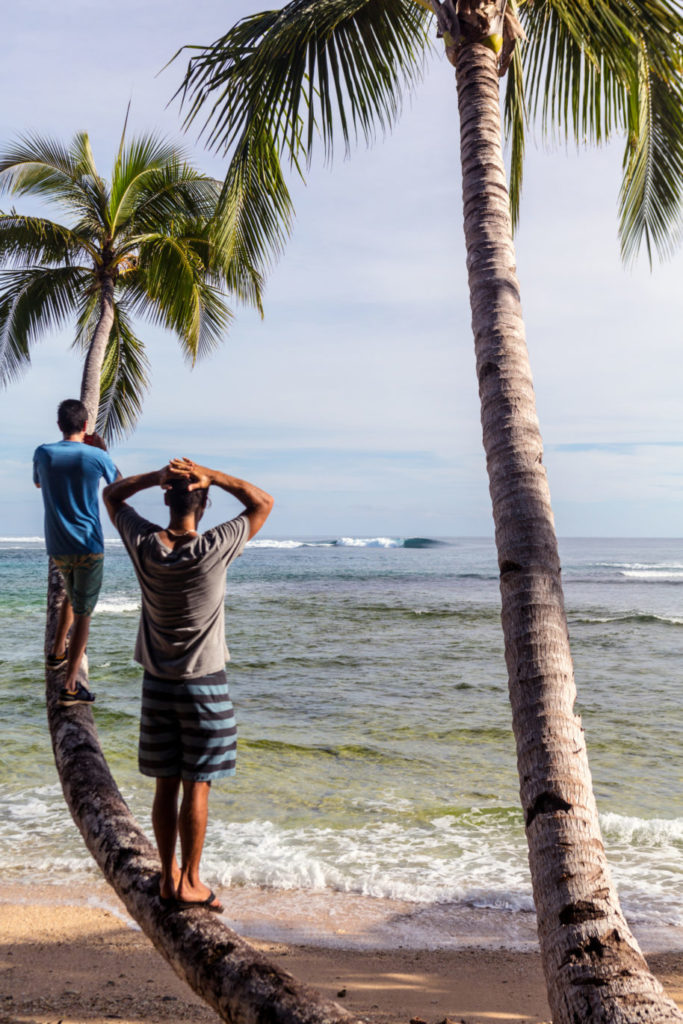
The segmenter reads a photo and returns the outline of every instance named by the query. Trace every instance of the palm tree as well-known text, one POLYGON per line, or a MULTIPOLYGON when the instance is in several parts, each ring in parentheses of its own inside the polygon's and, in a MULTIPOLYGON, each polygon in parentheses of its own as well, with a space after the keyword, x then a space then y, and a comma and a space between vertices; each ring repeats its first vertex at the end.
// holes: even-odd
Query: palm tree
MULTIPOLYGON (((140 410, 147 365, 143 344, 133 331, 133 318, 139 314, 174 331, 191 363, 222 340, 231 318, 224 290, 260 308, 262 276, 268 257, 255 230, 262 173, 256 188, 247 157, 227 203, 220 203, 221 184, 191 168, 177 148, 150 135, 120 146, 109 185, 98 175, 87 135, 81 132, 68 147, 34 136, 23 138, 0 156, 0 188, 57 202, 71 214, 70 226, 12 211, 0 216, 0 381, 7 383, 30 365, 30 350, 43 331, 76 321, 75 343, 86 351, 81 394, 92 423, 109 438, 132 429, 140 410)), ((57 705, 61 679, 55 670, 46 670, 46 697, 48 720, 56 764, 67 805, 100 869, 151 940, 176 971, 227 1021, 342 1024, 349 1018, 341 1009, 314 995, 207 913, 169 914, 158 897, 159 862, 155 851, 128 810, 103 757, 89 706, 76 706, 67 713, 57 705)), ((45 650, 51 651, 65 587, 53 563, 49 571, 45 650)), ((260 174, 268 168, 268 155, 258 143, 260 174)), ((87 682, 87 656, 82 661, 78 676, 87 682)), ((279 222, 270 237, 270 249, 277 245, 279 222)), ((280 220, 287 217, 287 200, 278 210, 280 220)))
POLYGON ((605 857, 580 720, 574 711, 575 689, 560 575, 560 564, 524 332, 512 232, 518 214, 526 117, 539 111, 544 130, 553 126, 566 136, 599 141, 621 131, 627 137, 620 201, 620 234, 624 259, 632 259, 643 243, 648 253, 670 251, 679 214, 683 180, 682 25, 679 6, 667 0, 519 0, 347 0, 294 0, 283 7, 244 18, 208 48, 195 47, 180 92, 189 126, 201 113, 207 145, 232 155, 225 191, 257 138, 263 137, 300 170, 320 142, 328 157, 338 136, 346 149, 357 136, 368 140, 394 122, 403 92, 418 83, 430 46, 428 30, 434 22, 456 74, 460 127, 465 235, 483 433, 498 548, 504 634, 523 809, 542 956, 554 1023, 683 1020, 650 972, 621 912, 605 857), (505 123, 512 142, 510 194, 502 157, 499 78, 507 72, 505 123))
POLYGON ((125 143, 125 128, 109 184, 98 174, 87 133, 78 133, 68 147, 37 135, 25 136, 0 154, 0 189, 57 203, 68 214, 69 225, 12 211, 0 215, 0 382, 7 383, 30 365, 31 348, 45 331, 75 323, 75 345, 86 353, 80 395, 88 410, 90 424, 109 439, 129 432, 138 418, 147 381, 148 364, 144 344, 134 329, 134 318, 141 316, 174 332, 188 361, 193 363, 223 340, 232 317, 224 292, 261 308, 262 265, 233 210, 227 232, 225 209, 219 203, 221 184, 187 164, 180 148, 151 134, 125 143))

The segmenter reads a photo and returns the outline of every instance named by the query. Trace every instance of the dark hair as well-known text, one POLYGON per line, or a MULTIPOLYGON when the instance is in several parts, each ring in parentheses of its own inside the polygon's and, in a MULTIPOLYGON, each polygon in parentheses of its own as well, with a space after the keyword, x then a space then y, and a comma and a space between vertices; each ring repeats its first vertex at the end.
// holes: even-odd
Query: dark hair
POLYGON ((58 425, 64 434, 69 435, 80 433, 84 429, 87 419, 87 411, 86 407, 80 400, 74 399, 68 399, 61 402, 58 407, 57 416, 58 425))
POLYGON ((208 493, 208 488, 200 488, 190 491, 189 488, 191 481, 185 478, 172 480, 170 488, 166 492, 166 503, 175 514, 186 515, 193 511, 198 518, 204 511, 207 503, 208 493))

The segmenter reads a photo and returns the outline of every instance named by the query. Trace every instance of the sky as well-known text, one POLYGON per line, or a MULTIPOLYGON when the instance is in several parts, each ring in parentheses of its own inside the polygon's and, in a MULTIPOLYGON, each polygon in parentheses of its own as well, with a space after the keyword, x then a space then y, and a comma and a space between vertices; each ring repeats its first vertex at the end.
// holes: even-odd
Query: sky
MULTIPOLYGON (((273 493, 277 502, 264 536, 491 536, 492 520, 482 445, 463 240, 457 109, 453 69, 436 50, 393 132, 368 149, 362 144, 345 160, 341 152, 330 166, 315 160, 305 183, 290 179, 297 213, 291 238, 267 284, 264 317, 236 305, 235 319, 222 347, 190 372, 172 335, 139 323, 152 366, 152 382, 136 432, 111 452, 124 475, 159 467, 178 454, 251 481, 273 493)), ((536 132, 529 143, 516 258, 556 526, 560 536, 681 536, 683 519, 682 254, 650 271, 644 255, 630 271, 620 262, 616 217, 623 145, 581 150, 543 144, 536 132)), ((35 1, 5 10, 0 78, 0 147, 29 130, 68 141, 77 130, 89 131, 99 169, 108 178, 130 99, 129 134, 156 130, 185 144, 195 165, 222 178, 227 160, 204 149, 194 129, 183 137, 179 106, 170 100, 181 80, 186 58, 166 64, 183 45, 211 43, 241 17, 262 9, 262 0, 117 2, 116 9, 90 0, 35 1)), ((59 437, 55 422, 58 400, 79 395, 81 363, 67 331, 36 344, 31 369, 0 394, 0 535, 42 536, 42 504, 30 478, 34 446, 59 437)), ((236 513, 234 500, 216 495, 207 525, 236 513)), ((147 514, 162 513, 157 495, 148 494, 138 505, 147 514)), ((0 208, 25 203, 3 195, 0 208)))

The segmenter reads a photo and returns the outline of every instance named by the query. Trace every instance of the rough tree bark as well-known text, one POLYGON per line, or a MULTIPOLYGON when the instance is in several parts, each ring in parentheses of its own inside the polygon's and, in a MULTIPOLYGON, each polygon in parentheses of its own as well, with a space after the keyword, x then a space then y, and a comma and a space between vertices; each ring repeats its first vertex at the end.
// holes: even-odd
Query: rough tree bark
MULTIPOLYGON (((301 983, 267 959, 205 909, 169 910, 159 901, 159 862, 154 848, 130 812, 113 779, 100 747, 90 707, 80 705, 62 709, 57 702, 61 675, 48 670, 46 680, 47 712, 56 764, 67 804, 90 852, 106 878, 150 940, 182 979, 229 1024, 353 1024, 355 1019, 342 1008, 301 983)), ((51 566, 46 631, 46 653, 51 647, 63 592, 58 571, 51 566)), ((79 676, 87 682, 87 663, 85 658, 79 676)))
POLYGON ((560 564, 526 344, 512 238, 506 177, 502 157, 498 78, 495 53, 482 44, 468 44, 458 51, 456 73, 460 118, 465 237, 483 433, 498 550, 505 643, 523 809, 542 957, 554 1024, 604 1024, 683 1021, 683 1016, 651 973, 623 917, 605 858, 580 718, 573 712, 576 694, 560 576, 560 564))
POLYGON ((114 302, 114 281, 112 276, 106 274, 102 281, 100 299, 100 314, 85 360, 82 377, 80 397, 88 412, 88 430, 90 434, 95 431, 99 406, 101 373, 106 349, 115 317, 114 302))

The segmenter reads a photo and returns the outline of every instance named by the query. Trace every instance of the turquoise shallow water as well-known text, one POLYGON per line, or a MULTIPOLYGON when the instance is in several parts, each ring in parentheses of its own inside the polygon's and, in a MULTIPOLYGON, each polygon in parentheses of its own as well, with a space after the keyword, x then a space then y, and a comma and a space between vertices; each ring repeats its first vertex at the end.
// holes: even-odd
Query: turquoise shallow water
MULTIPOLYGON (((338 538, 325 541, 255 541, 229 572, 226 602, 227 633, 232 655, 229 677, 239 722, 238 776, 215 787, 205 861, 208 876, 218 885, 254 886, 296 894, 327 893, 409 901, 420 909, 433 944, 443 942, 442 908, 467 915, 506 915, 505 942, 514 945, 514 922, 528 919, 532 906, 520 812, 499 617, 495 553, 490 540, 406 543, 400 538, 338 538)), ((661 945, 683 945, 683 712, 680 699, 683 646, 683 541, 574 541, 562 543, 566 597, 583 719, 606 843, 625 908, 633 922, 661 945)), ((3 712, 0 722, 0 862, 5 880, 54 879, 95 871, 60 797, 45 722, 41 663, 46 560, 40 540, 0 540, 0 690, 3 712)), ((122 546, 108 543, 104 589, 92 626, 89 650, 96 720, 103 747, 122 792, 146 827, 151 785, 137 774, 135 759, 141 671, 131 658, 138 613, 137 585, 122 546)))

